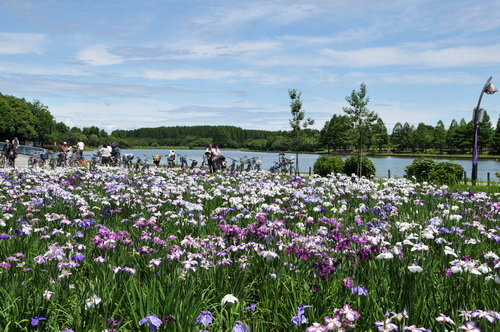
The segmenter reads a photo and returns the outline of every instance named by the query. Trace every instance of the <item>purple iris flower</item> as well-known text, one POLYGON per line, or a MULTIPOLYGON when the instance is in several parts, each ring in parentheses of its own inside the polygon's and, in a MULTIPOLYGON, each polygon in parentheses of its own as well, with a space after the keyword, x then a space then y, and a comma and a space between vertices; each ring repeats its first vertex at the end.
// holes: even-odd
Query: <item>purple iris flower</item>
POLYGON ((302 304, 298 306, 298 310, 296 315, 292 317, 291 321, 291 325, 293 326, 296 325, 300 326, 302 324, 306 324, 308 321, 304 314, 305 313, 304 309, 312 307, 311 305, 304 305, 302 304))
POLYGON ((233 328, 233 332, 248 332, 249 330, 249 326, 244 324, 244 323, 240 321, 236 321, 234 326, 233 328))
POLYGON ((245 308, 242 309, 244 310, 252 310, 250 311, 255 312, 256 308, 256 304, 255 303, 251 303, 253 304, 249 304, 251 305, 245 308))
POLYGON ((363 285, 359 285, 357 286, 353 286, 351 290, 353 294, 368 296, 369 296, 369 294, 365 287, 363 285))
POLYGON ((149 315, 145 317, 139 321, 139 325, 141 326, 144 324, 146 324, 152 331, 156 331, 158 328, 162 323, 162 322, 157 316, 153 314, 149 314, 149 315))
POLYGON ((302 304, 298 306, 298 310, 297 314, 299 315, 303 315, 304 313, 304 309, 306 308, 310 308, 313 306, 309 305, 304 305, 302 304))
POLYGON ((300 315, 296 314, 296 315, 292 317, 291 321, 291 325, 294 326, 296 325, 299 326, 302 324, 306 324, 308 321, 305 315, 300 315))
POLYGON ((46 318, 44 317, 33 317, 31 320, 31 325, 33 326, 37 326, 39 325, 41 321, 46 320, 46 318))
POLYGON ((78 263, 84 260, 85 258, 85 256, 81 253, 77 253, 71 257, 73 262, 78 263))
POLYGON ((212 315, 210 311, 201 311, 198 317, 197 316, 196 324, 203 324, 206 328, 213 320, 212 315))

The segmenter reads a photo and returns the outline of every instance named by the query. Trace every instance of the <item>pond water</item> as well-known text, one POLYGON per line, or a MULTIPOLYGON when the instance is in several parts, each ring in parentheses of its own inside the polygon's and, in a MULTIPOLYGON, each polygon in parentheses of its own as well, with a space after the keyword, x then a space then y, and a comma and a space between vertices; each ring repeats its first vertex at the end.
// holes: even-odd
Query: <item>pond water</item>
MULTIPOLYGON (((415 158, 411 157, 404 157, 385 156, 381 157, 368 157, 375 165, 377 177, 388 177, 390 171, 390 177, 403 177, 405 174, 405 167, 411 164, 415 158)), ((262 169, 268 169, 274 165, 278 160, 278 152, 257 152, 234 150, 222 150, 223 155, 228 158, 232 158, 238 160, 238 166, 240 157, 248 156, 248 158, 257 157, 262 157, 263 161, 262 165, 262 169)), ((490 178, 493 182, 500 180, 495 176, 495 172, 500 172, 500 162, 493 160, 480 160, 478 164, 478 180, 483 181, 487 181, 487 174, 490 173, 490 178)), ((121 149, 122 155, 126 153, 134 154, 136 160, 137 157, 143 158, 148 155, 149 160, 152 160, 152 155, 159 154, 163 156, 160 165, 167 164, 167 157, 170 150, 162 149, 121 149)), ((178 165, 180 161, 180 156, 186 156, 188 164, 191 164, 191 160, 198 160, 198 167, 203 159, 204 150, 175 149, 177 157, 176 162, 178 165)), ((309 170, 320 155, 318 154, 299 154, 299 170, 302 172, 309 172, 309 170)), ((438 162, 450 162, 461 165, 467 173, 467 177, 470 178, 472 166, 472 159, 433 158, 438 162)), ((84 155, 88 159, 90 159, 92 152, 87 151, 84 155)), ((295 154, 289 153, 285 155, 289 157, 295 154)), ((232 161, 227 159, 228 164, 232 161)), ((341 157, 345 160, 347 156, 341 157)))

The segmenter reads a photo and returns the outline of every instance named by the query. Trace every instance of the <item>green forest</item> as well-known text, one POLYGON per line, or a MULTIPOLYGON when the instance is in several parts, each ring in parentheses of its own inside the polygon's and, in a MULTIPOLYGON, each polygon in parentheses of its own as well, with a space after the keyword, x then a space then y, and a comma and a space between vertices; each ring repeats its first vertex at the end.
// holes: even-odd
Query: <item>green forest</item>
MULTIPOLYGON (((391 133, 388 132, 383 120, 379 117, 374 118, 374 122, 364 128, 362 139, 353 118, 347 114, 333 114, 330 120, 325 123, 321 130, 304 128, 300 132, 300 142, 297 147, 297 138, 291 131, 276 131, 254 130, 231 126, 185 126, 146 128, 127 130, 114 130, 111 134, 96 126, 79 128, 75 127, 70 128, 65 124, 57 121, 50 112, 48 107, 37 100, 31 102, 26 99, 0 94, 0 135, 4 140, 18 137, 22 144, 31 142, 35 145, 50 148, 54 142, 67 142, 72 145, 81 140, 90 148, 97 147, 103 143, 118 142, 123 148, 142 147, 178 147, 193 148, 204 147, 208 144, 216 144, 225 149, 247 149, 261 151, 293 151, 297 148, 303 152, 335 152, 342 153, 355 151, 360 143, 363 152, 376 154, 387 153, 417 153, 466 154, 471 152, 474 133, 473 123, 464 119, 454 120, 447 126, 441 121, 434 125, 420 123, 416 126, 406 123, 396 123, 391 133)), ((481 154, 500 155, 500 116, 494 127, 486 110, 483 118, 479 125, 479 149, 481 154)))

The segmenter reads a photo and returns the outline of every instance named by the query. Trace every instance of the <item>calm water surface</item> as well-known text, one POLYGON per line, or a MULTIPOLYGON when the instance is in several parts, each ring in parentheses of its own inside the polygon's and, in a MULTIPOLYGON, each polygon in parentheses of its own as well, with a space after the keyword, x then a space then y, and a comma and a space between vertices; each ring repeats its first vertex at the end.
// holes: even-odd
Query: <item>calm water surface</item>
MULTIPOLYGON (((415 158, 409 157, 400 157, 387 156, 383 157, 368 157, 375 165, 377 177, 387 177, 390 170, 390 177, 403 177, 405 174, 405 167, 411 164, 415 158)), ((255 152, 235 150, 222 150, 222 153, 228 158, 233 158, 238 160, 238 166, 240 157, 248 156, 248 158, 257 157, 263 157, 262 169, 268 169, 274 165, 278 160, 278 152, 255 152)), ((493 181, 498 181, 494 173, 500 171, 500 162, 493 160, 480 160, 478 164, 478 180, 487 181, 487 173, 490 173, 490 179, 493 181)), ((146 155, 152 163, 152 155, 157 154, 163 155, 160 165, 167 164, 167 156, 170 150, 160 149, 121 149, 122 155, 126 153, 132 153, 135 157, 134 162, 138 157, 142 158, 146 155)), ((198 167, 202 163, 203 150, 175 149, 177 157, 176 162, 178 165, 180 161, 180 156, 186 156, 188 164, 193 160, 198 160, 198 167)), ((320 155, 316 154, 299 154, 299 170, 302 172, 309 172, 309 170, 320 155)), ((461 165, 467 173, 467 176, 470 178, 472 166, 472 159, 435 158, 436 162, 450 162, 461 165)), ((92 152, 84 152, 88 160, 91 156, 92 152)), ((288 153, 287 158, 295 154, 288 153)), ((232 161, 227 159, 228 165, 232 161)), ((345 160, 348 157, 341 157, 345 160)))

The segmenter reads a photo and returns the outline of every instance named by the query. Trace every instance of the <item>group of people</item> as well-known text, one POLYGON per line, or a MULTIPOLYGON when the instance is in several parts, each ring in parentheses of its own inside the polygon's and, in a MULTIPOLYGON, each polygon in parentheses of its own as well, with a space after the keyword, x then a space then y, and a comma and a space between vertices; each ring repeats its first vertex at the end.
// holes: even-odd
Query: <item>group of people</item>
POLYGON ((101 157, 101 163, 105 165, 109 164, 113 161, 118 162, 119 160, 120 154, 120 150, 117 145, 113 144, 103 144, 103 146, 98 150, 99 154, 101 157))
POLYGON ((225 162, 225 158, 220 150, 218 145, 212 148, 212 144, 208 144, 207 148, 205 151, 205 155, 207 159, 208 166, 211 173, 221 170, 226 167, 225 162))
POLYGON ((18 150, 20 145, 19 141, 17 137, 15 137, 12 141, 6 140, 4 146, 3 145, 2 156, 4 158, 15 159, 17 156, 18 150))
MULTIPOLYGON (((75 154, 77 158, 83 158, 83 153, 85 148, 85 144, 81 141, 80 141, 74 146, 68 145, 68 142, 63 142, 61 146, 60 144, 59 150, 60 148, 59 157, 59 162, 68 166, 69 161, 73 155, 74 154, 75 154)), ((54 142, 54 146, 57 146, 57 142, 54 142)))

